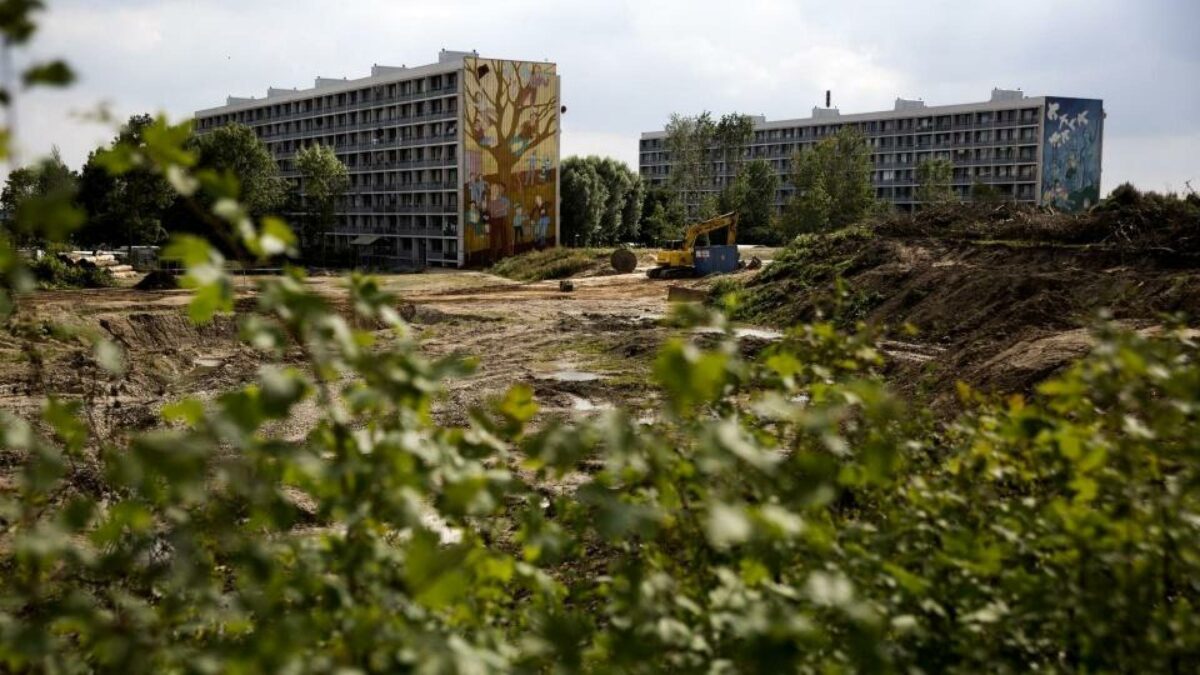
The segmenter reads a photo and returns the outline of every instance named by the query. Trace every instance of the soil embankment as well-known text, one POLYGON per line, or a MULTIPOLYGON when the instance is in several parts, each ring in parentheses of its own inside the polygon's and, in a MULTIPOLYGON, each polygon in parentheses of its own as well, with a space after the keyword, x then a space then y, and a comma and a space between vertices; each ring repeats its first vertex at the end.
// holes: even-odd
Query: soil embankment
POLYGON ((1163 323, 1168 313, 1200 318, 1200 263, 1170 251, 1133 252, 1112 247, 1020 242, 984 242, 948 238, 884 236, 863 228, 800 239, 769 268, 745 281, 743 318, 782 326, 829 316, 846 325, 860 320, 890 329, 883 348, 893 356, 895 380, 904 388, 929 390, 943 404, 952 398, 956 380, 993 392, 1022 392, 1086 352, 1092 343, 1089 331, 1103 311, 1128 326, 1142 328, 1163 323), (898 329, 908 324, 917 330, 912 336, 898 329))

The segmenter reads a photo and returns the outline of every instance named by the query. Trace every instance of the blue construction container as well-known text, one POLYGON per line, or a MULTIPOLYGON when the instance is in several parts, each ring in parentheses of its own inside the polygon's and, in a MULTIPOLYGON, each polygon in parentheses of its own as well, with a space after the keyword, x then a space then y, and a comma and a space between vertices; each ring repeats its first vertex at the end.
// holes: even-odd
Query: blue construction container
POLYGON ((709 274, 734 272, 738 267, 739 255, 736 245, 719 245, 718 246, 696 247, 694 254, 694 265, 699 275, 704 276, 709 274))

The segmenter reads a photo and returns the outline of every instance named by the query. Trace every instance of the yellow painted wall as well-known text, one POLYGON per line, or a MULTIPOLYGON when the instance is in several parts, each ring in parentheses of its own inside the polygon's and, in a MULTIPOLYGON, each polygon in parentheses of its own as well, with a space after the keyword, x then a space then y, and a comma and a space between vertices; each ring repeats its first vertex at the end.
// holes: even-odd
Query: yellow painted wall
POLYGON ((464 166, 463 185, 464 225, 464 249, 468 264, 484 264, 515 253, 556 245, 559 149, 559 87, 555 64, 472 58, 465 59, 464 97, 464 166))

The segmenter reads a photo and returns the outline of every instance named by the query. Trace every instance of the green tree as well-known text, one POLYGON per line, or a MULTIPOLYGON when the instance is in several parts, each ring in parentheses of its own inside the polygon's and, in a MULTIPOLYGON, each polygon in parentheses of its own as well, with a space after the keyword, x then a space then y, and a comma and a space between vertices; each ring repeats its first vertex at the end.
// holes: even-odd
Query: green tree
POLYGON ((608 201, 608 189, 595 164, 583 157, 573 156, 563 161, 560 166, 560 193, 562 220, 561 227, 563 244, 570 246, 589 246, 601 230, 608 201))
POLYGON ((240 200, 253 216, 260 216, 276 212, 286 201, 287 187, 278 170, 278 166, 267 147, 249 127, 239 124, 232 124, 219 127, 210 132, 192 137, 189 146, 196 154, 198 168, 229 174, 236 178, 240 188, 240 200))
POLYGON ((640 233, 640 242, 650 245, 657 245, 662 241, 680 238, 683 224, 685 220, 682 204, 673 191, 662 187, 650 187, 644 192, 640 233))
POLYGON ((334 223, 336 204, 349 187, 349 174, 347 168, 337 157, 332 148, 318 143, 301 149, 296 155, 295 164, 301 178, 302 208, 306 217, 302 240, 309 254, 318 253, 323 263, 326 258, 327 235, 334 223))
POLYGON ((722 212, 737 212, 739 217, 739 241, 772 245, 780 242, 776 214, 775 201, 780 179, 766 160, 754 160, 745 164, 731 185, 722 192, 718 210, 722 212))
POLYGON ((54 204, 63 204, 73 202, 78 190, 79 176, 63 163, 58 147, 53 147, 51 156, 36 164, 17 168, 10 173, 0 194, 0 210, 3 214, 3 228, 18 244, 25 245, 41 242, 33 235, 38 226, 37 221, 45 217, 43 210, 54 204))
POLYGON ((993 185, 979 181, 974 181, 970 190, 971 199, 973 202, 987 204, 998 204, 1008 200, 1008 197, 1001 192, 1000 189, 993 185))
MULTIPOLYGON (((278 166, 266 146, 249 127, 238 124, 221 126, 206 134, 190 136, 186 146, 197 157, 195 170, 199 173, 219 177, 239 186, 239 197, 253 218, 279 212, 289 198, 288 187, 279 174, 278 166)), ((214 221, 208 211, 212 205, 203 201, 208 198, 201 194, 197 200, 177 196, 166 212, 163 222, 170 233, 188 233, 204 237, 228 255, 241 255, 236 246, 236 238, 229 233, 216 229, 222 227, 220 221, 214 221)))
POLYGON ((17 230, 17 213, 21 206, 37 194, 40 171, 38 166, 26 166, 14 169, 8 175, 3 190, 0 194, 0 207, 3 211, 3 222, 7 234, 21 244, 25 243, 23 234, 17 230))
POLYGON ((154 122, 150 115, 133 115, 109 147, 95 150, 89 156, 80 174, 79 204, 89 216, 79 235, 81 241, 88 244, 101 244, 129 246, 160 243, 166 239, 167 233, 163 223, 165 212, 175 199, 175 192, 165 177, 147 167, 130 167, 128 171, 115 175, 111 170, 114 164, 123 161, 110 151, 117 147, 144 150, 146 143, 144 133, 154 122))
POLYGON ((952 187, 953 171, 953 165, 948 159, 930 159, 921 162, 916 169, 917 188, 916 197, 919 202, 926 205, 934 205, 954 201, 954 192, 952 187))
POLYGON ((560 189, 563 217, 563 240, 566 245, 595 246, 609 245, 638 239, 641 230, 644 187, 641 177, 624 163, 610 158, 588 156, 584 157, 569 157, 562 163, 560 189))
POLYGON ((740 172, 741 160, 745 147, 753 140, 754 130, 753 118, 748 115, 737 113, 730 113, 722 116, 716 124, 714 131, 714 136, 721 159, 728 187, 740 172))
POLYGON ((677 195, 689 217, 697 217, 705 192, 711 189, 713 177, 713 164, 710 151, 715 139, 717 125, 713 122, 711 113, 705 111, 699 115, 687 116, 672 114, 666 127, 665 145, 670 165, 668 185, 677 195))
POLYGON ((783 230, 786 236, 841 228, 858 221, 872 209, 874 200, 871 176, 872 167, 869 148, 865 136, 853 129, 844 127, 833 136, 822 141, 810 150, 798 153, 793 157, 791 182, 795 191, 782 220, 783 230))

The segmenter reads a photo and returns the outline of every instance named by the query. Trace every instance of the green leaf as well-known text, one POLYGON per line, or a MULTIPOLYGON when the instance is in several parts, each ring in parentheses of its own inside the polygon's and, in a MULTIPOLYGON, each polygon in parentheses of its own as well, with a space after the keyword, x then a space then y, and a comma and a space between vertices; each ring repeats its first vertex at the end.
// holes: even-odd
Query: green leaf
POLYGON ((119 375, 123 373, 125 368, 124 353, 121 347, 110 340, 101 339, 96 341, 94 349, 94 354, 97 362, 103 369, 112 374, 119 375))
POLYGON ((716 502, 709 505, 706 529, 709 542, 717 549, 727 549, 735 545, 743 543, 749 539, 753 532, 752 522, 745 512, 744 508, 720 502, 716 502))
POLYGON ((75 75, 69 66, 60 60, 37 64, 26 69, 22 75, 23 83, 28 87, 39 85, 54 86, 59 87, 68 85, 74 81, 75 75))

